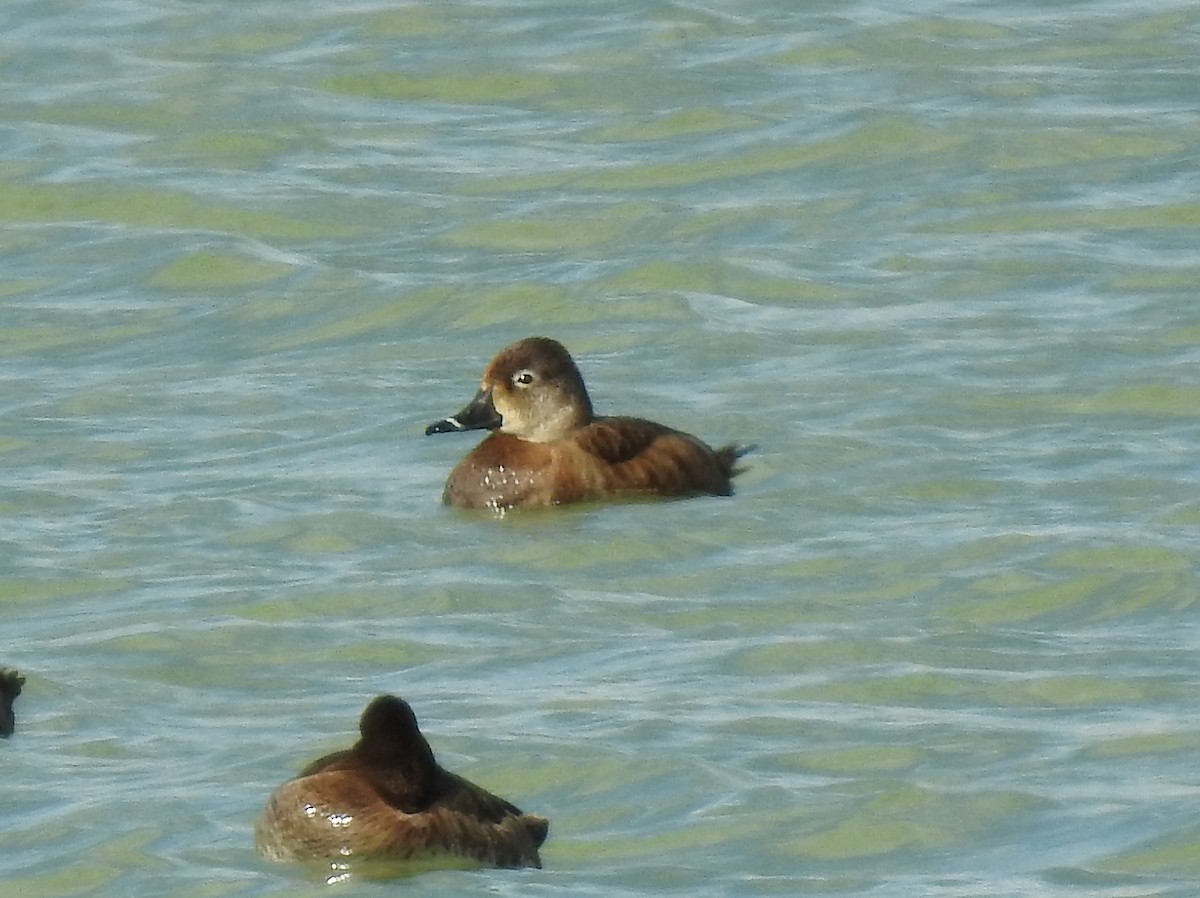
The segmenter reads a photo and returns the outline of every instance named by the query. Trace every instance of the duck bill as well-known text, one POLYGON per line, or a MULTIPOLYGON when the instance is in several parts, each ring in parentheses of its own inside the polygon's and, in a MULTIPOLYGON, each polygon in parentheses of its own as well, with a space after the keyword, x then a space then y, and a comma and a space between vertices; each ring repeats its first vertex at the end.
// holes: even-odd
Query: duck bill
POLYGON ((491 390, 481 389, 466 407, 456 414, 430 424, 425 431, 426 435, 472 430, 493 430, 500 427, 502 419, 493 404, 491 390))

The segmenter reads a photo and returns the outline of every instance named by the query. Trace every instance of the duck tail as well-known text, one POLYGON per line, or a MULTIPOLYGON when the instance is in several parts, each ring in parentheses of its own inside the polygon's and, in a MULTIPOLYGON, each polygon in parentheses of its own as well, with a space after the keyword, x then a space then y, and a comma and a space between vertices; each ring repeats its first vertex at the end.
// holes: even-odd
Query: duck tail
POLYGON ((727 474, 731 478, 743 472, 746 468, 737 465, 738 460, 747 454, 756 450, 757 446, 752 444, 743 446, 735 444, 730 444, 716 450, 716 455, 727 474))

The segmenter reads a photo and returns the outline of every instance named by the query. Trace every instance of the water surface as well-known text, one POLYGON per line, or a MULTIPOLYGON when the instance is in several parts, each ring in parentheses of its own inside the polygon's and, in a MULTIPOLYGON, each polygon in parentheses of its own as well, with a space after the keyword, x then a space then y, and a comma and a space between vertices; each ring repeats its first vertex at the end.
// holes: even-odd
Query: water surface
POLYGON ((1200 869, 1198 648, 1200 279, 1199 14, 1192 4, 1078 3, 605 3, 71 3, 9 2, 0 29, 0 515, 0 661, 27 674, 0 786, 6 895, 324 895, 320 879, 254 857, 251 827, 270 789, 315 756, 348 743, 368 698, 392 690, 411 701, 443 763, 553 821, 541 871, 434 872, 400 885, 356 880, 336 888, 365 896, 423 887, 447 894, 1192 896, 1200 869), (561 338, 576 355, 601 411, 648 415, 713 441, 756 443, 735 496, 482 518, 441 508, 441 482, 473 436, 422 437, 423 425, 462 406, 495 350, 532 332, 561 338))

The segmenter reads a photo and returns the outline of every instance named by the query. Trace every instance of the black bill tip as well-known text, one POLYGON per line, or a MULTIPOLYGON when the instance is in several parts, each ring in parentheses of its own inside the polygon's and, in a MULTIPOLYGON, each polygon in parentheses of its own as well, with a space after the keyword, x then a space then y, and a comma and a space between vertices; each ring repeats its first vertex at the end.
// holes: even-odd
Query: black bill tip
POLYGON ((491 390, 482 388, 470 402, 456 414, 439 420, 428 426, 425 431, 425 435, 473 430, 494 430, 501 426, 503 420, 493 405, 491 390))
POLYGON ((432 423, 425 430, 425 435, 429 435, 461 431, 467 429, 458 420, 456 417, 451 416, 432 423))

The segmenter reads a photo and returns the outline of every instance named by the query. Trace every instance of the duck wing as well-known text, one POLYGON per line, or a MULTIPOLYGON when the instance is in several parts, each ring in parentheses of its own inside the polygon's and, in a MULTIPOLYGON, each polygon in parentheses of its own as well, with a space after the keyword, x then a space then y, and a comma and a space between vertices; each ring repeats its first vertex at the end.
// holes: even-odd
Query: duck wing
POLYGON ((474 818, 500 824, 506 817, 517 817, 524 816, 522 810, 511 803, 462 777, 444 770, 440 770, 435 791, 429 803, 474 818))
POLYGON ((695 436, 645 419, 625 417, 604 417, 576 432, 573 439, 579 449, 600 460, 610 479, 610 487, 618 490, 677 496, 701 494, 728 495, 731 491, 730 480, 738 451, 732 446, 717 452, 695 436))
POLYGON ((652 447, 659 440, 669 437, 693 438, 658 423, 641 418, 613 416, 598 418, 572 435, 574 442, 587 453, 611 465, 619 465, 636 459, 652 447))

